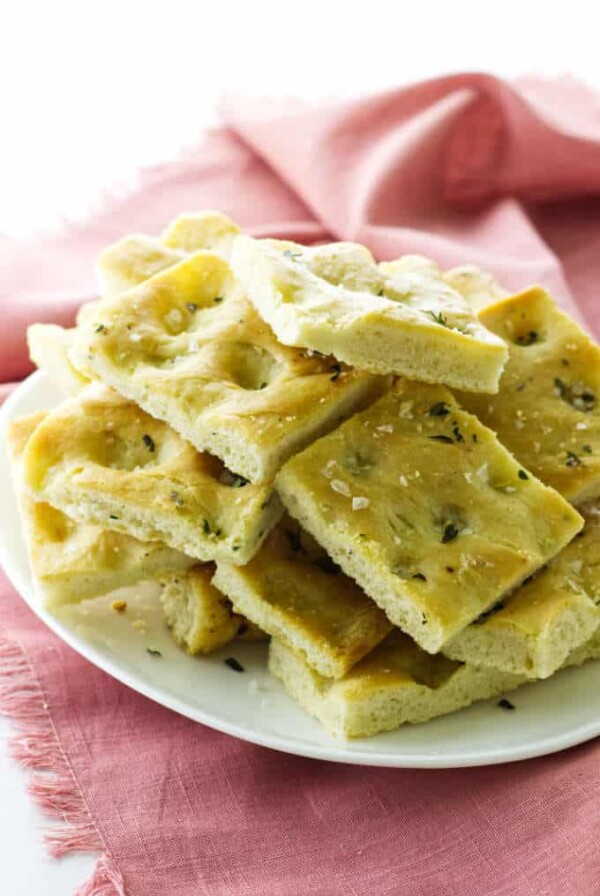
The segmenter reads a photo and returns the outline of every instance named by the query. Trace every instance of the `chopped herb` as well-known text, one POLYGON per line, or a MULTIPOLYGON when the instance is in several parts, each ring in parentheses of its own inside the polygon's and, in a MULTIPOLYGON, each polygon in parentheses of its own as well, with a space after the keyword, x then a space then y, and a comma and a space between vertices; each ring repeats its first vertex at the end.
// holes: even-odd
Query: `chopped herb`
POLYGON ((223 297, 221 296, 215 296, 213 300, 214 303, 220 303, 223 301, 223 297))
MULTIPOLYGON (((222 533, 222 529, 220 528, 215 531, 215 537, 220 537, 222 533)), ((261 534, 262 536, 262 533, 261 534)))
POLYGON ((198 309, 198 305, 195 303, 190 302, 186 304, 186 306, 189 312, 192 313, 196 312, 198 309))
POLYGON ((155 453, 155 444, 151 436, 145 433, 142 438, 143 442, 151 453, 155 453))
POLYGON ((249 480, 244 477, 240 475, 235 475, 233 480, 231 483, 231 488, 241 488, 245 486, 249 483, 249 480))
POLYGON ((588 444, 586 444, 582 446, 582 449, 585 453, 592 454, 592 447, 588 444))
POLYGON ((306 553, 302 544, 300 527, 298 526, 296 530, 284 528, 284 534, 288 540, 290 549, 294 552, 306 553))
POLYGON ((232 547, 232 551, 236 552, 240 550, 240 546, 238 545, 233 545, 232 547))
POLYGON ((333 561, 329 556, 325 555, 316 558, 311 562, 323 572, 329 575, 338 575, 341 571, 340 566, 333 561))
POLYGON ((522 391, 525 387, 525 383, 519 383, 516 387, 516 391, 518 392, 522 391))
POLYGON ((459 535, 459 530, 454 523, 449 523, 445 525, 443 534, 441 539, 442 543, 447 543, 455 539, 459 535))
POLYGON ((211 534, 211 528, 210 524, 208 520, 204 518, 203 521, 203 530, 204 534, 208 535, 211 534))
POLYGON ((151 656, 160 657, 162 656, 162 654, 159 650, 152 648, 146 648, 147 653, 151 655, 151 656))
POLYGON ((416 572, 418 573, 413 574, 412 579, 414 579, 422 581, 427 581, 427 579, 425 575, 421 572, 416 572))
POLYGON ((377 295, 380 297, 384 296, 385 292, 383 288, 378 291, 377 295))
POLYGON ((101 323, 96 326, 95 331, 96 333, 100 333, 106 331, 107 327, 103 324, 101 323))
POLYGON ((476 433, 473 433, 472 436, 472 441, 475 443, 479 442, 478 441, 478 437, 476 433))
POLYGON ((504 698, 498 701, 497 706, 509 711, 512 711, 516 709, 515 705, 511 703, 508 699, 504 698))
POLYGON ((585 412, 593 410, 596 406, 596 396, 591 390, 582 386, 573 385, 569 385, 559 378, 554 378, 554 384, 561 399, 577 410, 585 412))
POLYGON ((184 506, 184 501, 178 492, 172 491, 170 494, 170 498, 176 505, 180 507, 184 506))
POLYGON ((330 382, 335 382, 339 377, 341 373, 341 365, 338 363, 334 363, 330 368, 333 374, 330 378, 330 382))
POLYGON ((521 468, 518 472, 518 475, 519 479, 524 480, 524 481, 529 479, 529 478, 528 474, 523 470, 521 468))
POLYGON ((444 402, 438 402, 431 407, 428 412, 428 415, 432 417, 442 417, 447 415, 450 413, 450 409, 448 405, 444 402))
POLYGON ((446 571, 451 574, 455 572, 455 568, 451 566, 447 565, 449 566, 446 566, 446 571))
POLYGON ((434 435, 427 437, 431 440, 436 441, 447 444, 455 444, 452 438, 448 436, 444 435, 434 435))
POLYGON ((518 336, 516 340, 516 344, 523 346, 529 346, 533 344, 538 340, 539 336, 537 331, 531 330, 528 333, 518 336))
POLYGON ((292 260, 295 260, 302 257, 303 253, 287 249, 283 251, 283 255, 292 260))
POLYGON ((260 387, 260 391, 261 390, 267 387, 268 383, 267 382, 263 382, 262 384, 261 382, 259 389, 260 387))
POLYGON ((111 514, 109 515, 109 519, 116 520, 120 519, 119 518, 117 515, 111 514))
POLYGON ((567 458, 565 462, 566 466, 571 467, 576 467, 581 466, 582 462, 578 455, 571 451, 567 451, 567 458))
POLYGON ((457 421, 453 421, 452 431, 454 435, 456 442, 463 442, 464 438, 461 433, 459 429, 458 423, 457 421))
POLYGON ((449 325, 441 312, 435 312, 429 309, 426 313, 430 315, 435 322, 440 325, 451 329, 450 325, 449 325))
POLYGON ((233 657, 229 657, 224 660, 225 664, 234 671, 241 673, 245 671, 243 666, 240 664, 238 660, 233 657))

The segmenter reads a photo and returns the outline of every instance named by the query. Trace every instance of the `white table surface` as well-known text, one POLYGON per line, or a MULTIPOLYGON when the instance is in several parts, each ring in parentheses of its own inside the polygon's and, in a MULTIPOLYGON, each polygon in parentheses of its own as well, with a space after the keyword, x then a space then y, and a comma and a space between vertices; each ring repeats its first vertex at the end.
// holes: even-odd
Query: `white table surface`
MULTIPOLYGON (((90 211, 101 189, 118 189, 133 181, 136 168, 175 155, 182 146, 193 144, 204 127, 215 120, 214 105, 223 90, 242 90, 246 93, 317 97, 365 92, 457 70, 485 70, 502 75, 572 73, 592 84, 600 85, 600 67, 596 31, 589 23, 590 0, 571 0, 566 18, 562 6, 544 8, 542 21, 538 5, 509 0, 493 12, 475 0, 456 0, 452 5, 426 0, 409 7, 384 0, 371 0, 365 5, 307 0, 299 7, 288 8, 273 0, 255 0, 251 3, 213 4, 182 0, 157 5, 141 0, 107 0, 100 4, 82 4, 76 0, 55 0, 50 4, 21 0, 4 11, 0 40, 0 77, 3 122, 0 149, 0 233, 25 235, 90 211)), ((66 896, 91 873, 93 858, 77 855, 54 862, 45 858, 41 830, 46 822, 26 795, 26 775, 5 753, 9 724, 0 719, 0 892, 16 896, 66 896)))

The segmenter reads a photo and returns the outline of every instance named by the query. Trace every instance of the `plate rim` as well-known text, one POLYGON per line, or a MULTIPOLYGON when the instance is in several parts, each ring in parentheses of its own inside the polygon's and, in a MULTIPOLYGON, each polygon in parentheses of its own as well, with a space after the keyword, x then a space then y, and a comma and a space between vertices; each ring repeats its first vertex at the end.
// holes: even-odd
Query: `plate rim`
MULTIPOLYGON (((21 598, 38 618, 59 638, 86 660, 116 680, 153 702, 196 722, 239 739, 288 754, 346 764, 373 767, 438 769, 476 767, 509 763, 553 754, 578 745, 600 735, 600 717, 574 729, 512 747, 472 751, 447 757, 439 753, 405 754, 396 749, 361 753, 360 748, 348 753, 332 739, 331 746, 312 745, 299 741, 291 741, 284 736, 243 727, 196 708, 165 692, 157 692, 155 686, 145 683, 141 674, 132 674, 115 663, 92 644, 72 633, 67 626, 36 602, 35 593, 29 582, 22 580, 10 558, 4 533, 0 530, 0 563, 7 577, 21 598)), ((46 374, 38 370, 19 383, 0 408, 0 453, 5 454, 5 430, 23 398, 28 395, 35 401, 36 388, 43 388, 45 382, 50 382, 46 374)), ((360 739, 339 742, 343 745, 357 747, 360 743, 360 739)), ((10 481, 8 470, 4 477, 10 481)))

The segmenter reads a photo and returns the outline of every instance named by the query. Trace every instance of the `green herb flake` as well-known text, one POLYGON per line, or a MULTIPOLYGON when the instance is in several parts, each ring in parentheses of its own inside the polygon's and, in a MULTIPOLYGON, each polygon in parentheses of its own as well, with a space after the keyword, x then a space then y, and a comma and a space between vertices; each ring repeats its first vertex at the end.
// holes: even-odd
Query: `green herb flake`
POLYGON ((146 648, 147 653, 154 657, 161 657, 162 655, 161 651, 157 650, 158 649, 151 648, 147 647, 149 648, 146 648))
POLYGON ((260 385, 260 390, 262 390, 266 388, 268 384, 267 382, 262 382, 260 385))
POLYGON ((478 437, 476 433, 473 433, 472 436, 472 441, 475 443, 479 442, 478 441, 478 437))
POLYGON ((111 514, 109 515, 109 519, 114 520, 118 520, 119 518, 117 515, 111 514))
POLYGON ((454 444, 454 440, 450 437, 445 435, 433 435, 428 437, 429 440, 436 441, 446 444, 454 444))
POLYGON ((235 475, 231 484, 231 488, 241 488, 246 486, 250 481, 244 477, 240 475, 235 475))
POLYGON ((215 298, 214 296, 213 302, 217 304, 222 302, 224 299, 224 297, 220 296, 216 296, 215 298))
POLYGON ((294 251, 289 249, 283 250, 283 255, 288 258, 295 261, 299 258, 302 258, 303 254, 302 252, 294 251))
POLYGON ((418 572, 412 575, 412 579, 426 582, 427 580, 426 576, 421 572, 418 572))
POLYGON ((335 382, 339 377, 341 373, 341 365, 338 363, 334 363, 330 369, 334 374, 330 377, 330 382, 335 382))
POLYGON ((180 507, 184 506, 184 501, 180 494, 173 490, 170 494, 170 498, 176 505, 180 507))
POLYGON ((442 417, 446 416, 450 413, 450 409, 448 405, 444 402, 437 402, 428 410, 428 415, 432 417, 442 417))
POLYGON ((229 668, 236 672, 241 673, 245 672, 244 668, 238 660, 233 657, 229 657, 223 661, 229 668))
POLYGON ((587 412, 593 410, 596 406, 597 402, 595 394, 588 388, 578 385, 570 385, 566 383, 558 377, 554 379, 554 385, 560 398, 575 409, 580 411, 587 412))
POLYGON ((203 521, 203 530, 204 534, 208 535, 211 534, 211 528, 210 524, 208 520, 204 518, 203 521))
POLYGON ((576 453, 568 450, 567 454, 567 458, 565 462, 566 466, 573 468, 577 467, 582 465, 582 461, 576 453))
POLYGON ((516 709, 515 705, 505 698, 498 701, 497 706, 504 709, 508 711, 513 711, 516 709))
POLYGON ((463 442, 464 438, 461 433, 457 421, 453 421, 452 430, 454 436, 457 443, 459 442, 463 442))
POLYGON ((440 325, 445 327, 451 329, 451 328, 447 321, 441 312, 436 312, 429 310, 425 312, 430 315, 434 322, 440 325))
POLYGON ((529 479, 529 478, 528 474, 523 470, 521 468, 518 472, 518 476, 521 480, 525 481, 529 479))
POLYGON ((443 544, 448 543, 454 540, 459 534, 459 530, 454 523, 447 523, 444 528, 444 529, 441 541, 443 544))
POLYGON ((149 434, 143 434, 142 440, 145 445, 148 449, 150 453, 155 453, 155 444, 152 438, 149 434))
POLYGON ((104 324, 100 323, 95 328, 95 332, 98 333, 107 332, 107 328, 104 324))
POLYGON ((518 336, 516 340, 516 344, 526 347, 532 345, 538 341, 539 335, 536 330, 530 330, 528 333, 518 336))
POLYGON ((591 445, 587 444, 586 444, 582 446, 582 450, 586 453, 589 454, 593 454, 591 445))

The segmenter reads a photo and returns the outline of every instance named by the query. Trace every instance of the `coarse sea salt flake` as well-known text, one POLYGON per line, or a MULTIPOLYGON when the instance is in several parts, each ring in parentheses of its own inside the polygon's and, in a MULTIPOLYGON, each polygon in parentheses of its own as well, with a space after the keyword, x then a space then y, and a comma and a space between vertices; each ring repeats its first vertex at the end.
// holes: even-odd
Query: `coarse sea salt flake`
POLYGON ((352 510, 359 510, 367 508, 369 506, 370 502, 368 498, 363 496, 357 496, 352 498, 352 510))
POLYGON ((347 497, 351 497, 351 492, 349 486, 344 482, 338 479, 333 479, 330 484, 332 489, 336 492, 342 495, 347 497))

